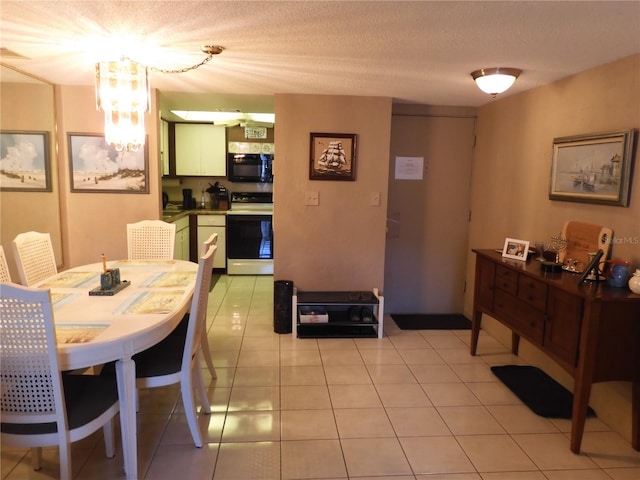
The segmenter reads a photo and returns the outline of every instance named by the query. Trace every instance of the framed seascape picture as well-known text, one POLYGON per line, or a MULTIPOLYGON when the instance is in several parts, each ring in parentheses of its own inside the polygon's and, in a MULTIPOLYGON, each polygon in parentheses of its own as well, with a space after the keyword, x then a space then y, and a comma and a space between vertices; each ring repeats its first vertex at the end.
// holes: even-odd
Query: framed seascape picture
POLYGON ((529 241, 521 240, 510 238, 506 238, 503 248, 502 255, 503 257, 512 259, 525 261, 527 260, 529 245, 529 241))
POLYGON ((107 144, 103 135, 78 133, 68 133, 68 140, 70 170, 71 192, 122 193, 149 193, 148 170, 148 158, 146 145, 138 151, 117 151, 114 146, 107 144))
POLYGON ((14 131, 0 131, 0 190, 7 191, 31 191, 48 192, 52 191, 49 152, 49 132, 14 131))
POLYGON ((317 133, 310 133, 310 180, 340 180, 355 181, 356 154, 356 141, 357 135, 353 134, 317 133))
POLYGON ((627 130, 614 132, 557 138, 553 142, 553 151, 549 192, 549 199, 576 202, 593 203, 617 206, 628 206, 630 194, 635 130, 627 130))

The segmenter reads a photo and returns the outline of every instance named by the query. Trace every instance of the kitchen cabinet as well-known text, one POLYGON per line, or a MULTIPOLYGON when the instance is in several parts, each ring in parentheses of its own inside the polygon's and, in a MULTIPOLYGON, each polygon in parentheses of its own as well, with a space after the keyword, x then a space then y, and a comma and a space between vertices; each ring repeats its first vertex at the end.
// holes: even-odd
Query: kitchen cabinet
POLYGON ((213 265, 213 269, 226 269, 226 216, 223 214, 201 214, 197 216, 197 246, 201 249, 203 244, 212 234, 217 233, 218 237, 217 244, 218 248, 215 255, 213 265))
POLYGON ((175 151, 176 175, 191 176, 226 176, 226 128, 222 126, 216 126, 208 124, 191 124, 177 123, 175 127, 175 151))
POLYGON ((189 221, 189 215, 179 219, 174 222, 176 226, 176 234, 174 258, 176 259, 189 261, 190 257, 189 242, 190 242, 189 221))
POLYGON ((303 338, 351 338, 355 337, 374 338, 383 338, 384 299, 377 289, 370 291, 299 291, 295 288, 292 300, 292 333, 294 337, 303 338))
POLYGON ((476 356, 479 333, 483 314, 490 315, 512 331, 512 353, 518 355, 520 337, 524 337, 569 373, 574 378, 570 450, 579 454, 592 383, 608 381, 632 381, 632 447, 640 451, 640 350, 637 346, 640 342, 640 296, 624 288, 613 288, 603 283, 591 282, 578 286, 578 275, 565 272, 551 273, 542 271, 540 261, 515 261, 502 258, 501 254, 492 250, 473 250, 476 254, 476 266, 470 354, 476 356))
POLYGON ((170 175, 169 158, 169 123, 165 120, 161 120, 160 137, 160 157, 163 175, 170 175))

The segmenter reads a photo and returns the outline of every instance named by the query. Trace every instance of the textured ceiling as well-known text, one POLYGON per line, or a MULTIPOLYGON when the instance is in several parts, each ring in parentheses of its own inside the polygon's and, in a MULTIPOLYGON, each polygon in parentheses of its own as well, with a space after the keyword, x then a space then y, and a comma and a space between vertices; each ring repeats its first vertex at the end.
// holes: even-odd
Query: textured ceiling
POLYGON ((475 87, 469 74, 478 68, 498 66, 522 68, 523 74, 505 96, 524 91, 640 51, 640 1, 530 1, 491 2, 487 1, 368 1, 292 1, 172 1, 75 1, 1 1, 0 6, 0 46, 19 56, 2 55, 1 62, 60 85, 93 85, 94 64, 120 43, 124 45, 110 54, 126 54, 148 65, 166 69, 180 68, 202 61, 201 44, 218 44, 227 49, 199 69, 181 74, 152 73, 152 85, 160 90, 171 108, 242 108, 250 103, 267 112, 272 106, 274 93, 390 96, 397 102, 460 106, 479 106, 493 100, 475 87))

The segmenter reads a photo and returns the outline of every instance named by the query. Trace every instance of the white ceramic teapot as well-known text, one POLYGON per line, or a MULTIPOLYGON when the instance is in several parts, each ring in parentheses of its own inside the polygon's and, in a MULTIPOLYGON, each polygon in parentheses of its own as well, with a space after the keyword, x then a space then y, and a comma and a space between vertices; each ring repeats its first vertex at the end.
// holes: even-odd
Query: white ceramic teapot
POLYGON ((640 294, 640 269, 636 269, 635 273, 633 274, 629 280, 628 285, 630 289, 633 293, 640 294))

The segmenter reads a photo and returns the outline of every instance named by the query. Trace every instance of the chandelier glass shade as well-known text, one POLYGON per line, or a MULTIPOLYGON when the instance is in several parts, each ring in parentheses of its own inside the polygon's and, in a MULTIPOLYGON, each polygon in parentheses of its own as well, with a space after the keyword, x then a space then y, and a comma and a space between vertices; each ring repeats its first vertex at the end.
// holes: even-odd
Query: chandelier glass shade
POLYGON ((502 93, 511 87, 522 71, 515 68, 496 67, 477 70, 471 73, 472 78, 474 79, 477 85, 482 91, 495 97, 498 94, 502 93))
POLYGON ((100 62, 96 64, 96 108, 104 112, 105 126, 105 139, 108 144, 114 145, 117 150, 136 151, 145 143, 144 115, 150 110, 150 86, 148 72, 148 68, 126 58, 116 61, 100 62))
POLYGON ((105 124, 105 139, 108 144, 114 145, 118 151, 138 151, 145 143, 145 132, 144 121, 145 113, 150 112, 151 104, 149 70, 166 74, 185 73, 199 68, 224 51, 224 47, 217 45, 202 45, 200 50, 207 55, 203 60, 196 64, 176 69, 164 69, 145 66, 123 55, 118 61, 105 61, 96 63, 95 84, 97 109, 104 112, 105 124))

